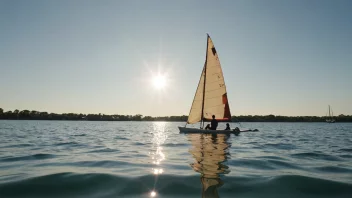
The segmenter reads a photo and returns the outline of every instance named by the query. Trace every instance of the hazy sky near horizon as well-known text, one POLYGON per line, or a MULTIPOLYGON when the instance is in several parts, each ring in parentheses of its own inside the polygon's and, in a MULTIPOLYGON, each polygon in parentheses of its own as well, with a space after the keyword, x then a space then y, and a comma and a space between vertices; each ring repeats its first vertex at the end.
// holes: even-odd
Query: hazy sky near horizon
POLYGON ((35 0, 22 1, 0 0, 0 107, 6 110, 23 109, 62 113, 67 112, 117 114, 138 114, 155 116, 188 115, 205 59, 206 33, 210 34, 219 55, 226 83, 231 112, 234 115, 313 115, 322 116, 326 114, 328 103, 332 106, 335 114, 352 114, 352 0, 291 0, 268 0, 264 1, 246 0, 211 1, 207 0, 149 0, 107 1, 67 0, 57 1, 35 0), (152 86, 151 79, 159 72, 167 77, 167 85, 164 90, 157 90, 152 86))

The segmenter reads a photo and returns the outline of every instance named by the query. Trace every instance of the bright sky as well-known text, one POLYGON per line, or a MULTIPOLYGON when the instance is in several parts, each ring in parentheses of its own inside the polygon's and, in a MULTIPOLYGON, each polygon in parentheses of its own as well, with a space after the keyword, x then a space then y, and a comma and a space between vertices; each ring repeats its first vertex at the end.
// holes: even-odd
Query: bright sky
POLYGON ((0 106, 5 110, 23 109, 56 112, 123 114, 138 114, 155 116, 188 115, 205 59, 206 33, 210 34, 219 55, 225 79, 232 115, 313 115, 322 116, 326 114, 328 105, 331 105, 335 115, 352 113, 352 0, 292 0, 240 1, 176 0, 172 1, 158 0, 99 1, 77 0, 48 1, 44 0, 0 0, 0 106), (165 87, 155 85, 159 82, 165 82, 165 87))

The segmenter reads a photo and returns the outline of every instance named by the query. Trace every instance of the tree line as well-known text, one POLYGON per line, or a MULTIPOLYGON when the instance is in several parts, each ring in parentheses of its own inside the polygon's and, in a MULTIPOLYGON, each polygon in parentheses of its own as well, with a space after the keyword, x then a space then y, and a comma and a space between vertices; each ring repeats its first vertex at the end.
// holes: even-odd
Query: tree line
MULTIPOLYGON (((132 115, 118 115, 120 114, 109 115, 98 113, 100 114, 64 113, 61 114, 26 110, 5 111, 0 107, 0 119, 15 120, 70 120, 103 121, 175 121, 186 122, 189 117, 185 115, 179 116, 164 116, 160 117, 144 116, 140 114, 132 115)), ((290 116, 268 115, 242 115, 240 116, 232 116, 232 121, 235 122, 325 122, 326 116, 290 116)), ((352 122, 352 115, 344 115, 342 114, 338 116, 334 116, 335 122, 352 122)))

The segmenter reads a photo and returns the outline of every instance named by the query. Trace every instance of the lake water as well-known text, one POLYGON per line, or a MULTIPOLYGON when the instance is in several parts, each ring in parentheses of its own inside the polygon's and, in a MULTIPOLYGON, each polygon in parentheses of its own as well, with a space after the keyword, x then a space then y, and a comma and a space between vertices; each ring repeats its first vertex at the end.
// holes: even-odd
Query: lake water
MULTIPOLYGON (((352 197, 352 123, 242 123, 243 127, 260 129, 259 133, 243 133, 238 136, 216 135, 218 136, 195 134, 191 135, 179 134, 178 125, 183 127, 184 123, 167 122, 98 122, 76 121, 12 121, 0 120, 0 197, 115 197, 263 197, 352 197)), ((226 128, 222 123, 219 128, 226 128)), ((238 126, 232 123, 232 127, 238 126)))

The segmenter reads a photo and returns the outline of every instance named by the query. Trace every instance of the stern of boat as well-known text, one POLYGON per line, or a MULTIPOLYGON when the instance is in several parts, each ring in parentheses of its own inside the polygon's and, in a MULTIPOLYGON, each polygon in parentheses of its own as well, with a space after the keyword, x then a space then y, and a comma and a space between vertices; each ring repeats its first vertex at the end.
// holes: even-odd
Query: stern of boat
POLYGON ((180 126, 178 127, 180 132, 180 133, 184 133, 188 131, 186 127, 182 127, 180 126))

